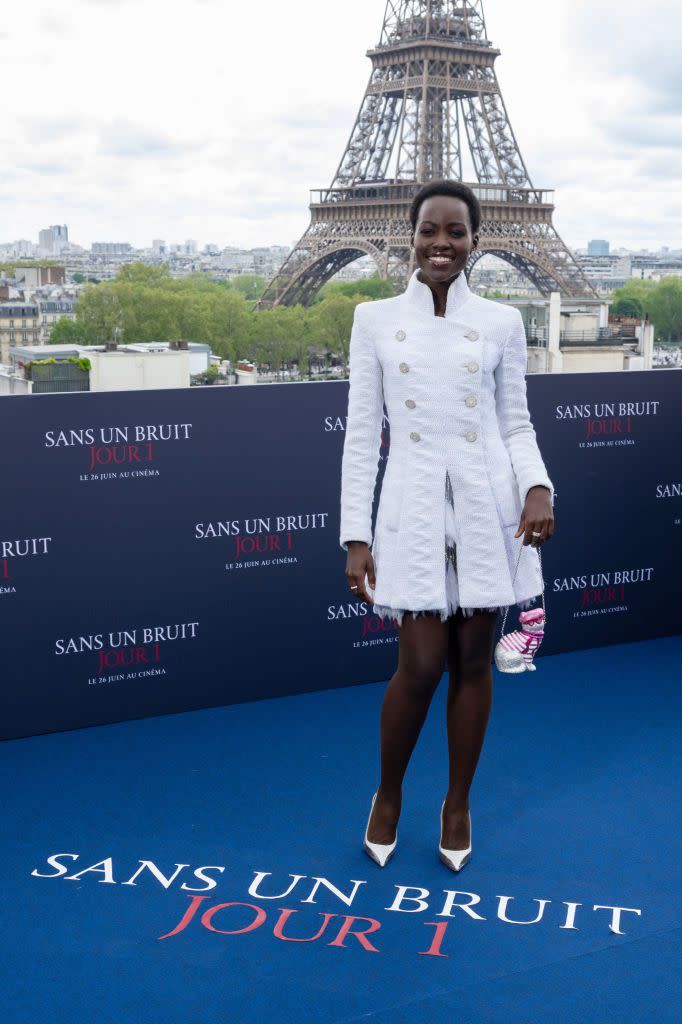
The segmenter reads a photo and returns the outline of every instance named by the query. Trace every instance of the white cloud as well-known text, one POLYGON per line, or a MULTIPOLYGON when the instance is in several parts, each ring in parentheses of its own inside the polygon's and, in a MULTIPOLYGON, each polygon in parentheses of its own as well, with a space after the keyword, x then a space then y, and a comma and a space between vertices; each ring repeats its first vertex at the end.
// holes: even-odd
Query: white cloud
MULTIPOLYGON (((0 32, 0 63, 4 68, 5 106, 0 128, 2 151, 13 156, 0 175, 2 240, 36 236, 49 223, 67 223, 73 241, 125 240, 144 246, 154 237, 247 245, 294 242, 308 226, 310 190, 329 186, 347 142, 369 77, 370 63, 364 52, 378 42, 385 0, 345 0, 344 5, 298 0, 295 6, 263 0, 257 5, 229 5, 220 0, 188 0, 175 7, 162 0, 72 0, 66 12, 37 0, 0 32)), ((489 38, 502 52, 497 68, 509 116, 534 184, 555 190, 555 224, 569 244, 582 245, 591 237, 609 237, 615 245, 680 244, 682 158, 680 104, 682 69, 669 42, 680 29, 682 18, 672 0, 650 0, 645 11, 611 0, 522 0, 485 0, 489 38)))

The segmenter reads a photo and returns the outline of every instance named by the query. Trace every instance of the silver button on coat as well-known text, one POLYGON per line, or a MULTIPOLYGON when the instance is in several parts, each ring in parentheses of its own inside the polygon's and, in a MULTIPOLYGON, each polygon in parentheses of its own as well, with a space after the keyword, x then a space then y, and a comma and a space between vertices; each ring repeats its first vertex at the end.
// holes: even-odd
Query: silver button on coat
POLYGON ((513 578, 521 540, 514 537, 528 490, 534 485, 545 485, 553 499, 553 486, 542 458, 526 400, 527 345, 521 314, 513 307, 472 294, 462 272, 449 285, 444 317, 436 316, 432 290, 420 279, 416 268, 402 295, 356 305, 350 342, 348 410, 341 463, 339 543, 346 548, 349 540, 362 540, 371 546, 376 572, 373 609, 383 616, 384 609, 437 610, 446 615, 451 595, 443 557, 446 522, 446 478, 450 478, 457 535, 457 600, 462 608, 500 607, 539 597, 544 587, 537 550, 528 544, 521 550, 517 576, 513 578), (409 357, 404 370, 396 356, 396 330, 406 330, 409 357), (464 336, 471 329, 479 333, 473 370, 468 368, 473 343, 464 336), (380 467, 383 471, 375 517, 373 500, 380 467), (476 432, 476 444, 466 441, 468 431, 476 432), (465 405, 467 396, 478 398, 475 407, 465 405), (421 441, 415 444, 409 434, 419 431, 421 441), (413 370, 406 392, 406 370, 413 370), (385 427, 386 417, 390 423, 390 444, 385 427), (413 411, 405 400, 417 403, 413 411))
POLYGON ((399 341, 403 341, 406 337, 406 333, 403 329, 399 330, 395 333, 395 338, 399 341))
POLYGON ((407 373, 409 370, 409 366, 406 362, 402 362, 399 364, 399 368, 402 373, 407 373))
POLYGON ((405 399, 405 404, 408 408, 412 409, 416 407, 416 402, 412 399, 405 399))
POLYGON ((420 439, 420 434, 414 431, 410 433, 410 438, 415 441, 419 441, 421 438, 420 439))

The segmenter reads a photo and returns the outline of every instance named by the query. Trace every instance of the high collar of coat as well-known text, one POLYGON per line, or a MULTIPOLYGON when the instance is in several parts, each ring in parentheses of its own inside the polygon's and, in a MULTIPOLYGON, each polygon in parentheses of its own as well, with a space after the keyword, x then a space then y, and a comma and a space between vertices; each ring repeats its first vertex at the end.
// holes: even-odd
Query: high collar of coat
MULTIPOLYGON (((416 267, 410 278, 404 296, 407 302, 424 314, 434 317, 435 313, 434 295, 430 287, 419 279, 420 268, 416 267)), ((445 319, 454 319, 462 308, 468 301, 473 293, 469 288, 464 271, 462 271, 450 284, 447 295, 445 315, 445 319)))

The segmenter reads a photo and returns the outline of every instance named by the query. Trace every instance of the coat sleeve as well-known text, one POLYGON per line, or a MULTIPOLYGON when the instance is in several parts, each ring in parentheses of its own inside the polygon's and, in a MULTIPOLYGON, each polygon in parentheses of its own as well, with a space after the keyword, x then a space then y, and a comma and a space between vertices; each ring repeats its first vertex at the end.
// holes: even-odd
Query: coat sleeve
POLYGON ((374 341, 367 327, 365 303, 359 303, 355 308, 349 350, 349 363, 350 367, 347 422, 343 448, 341 473, 340 546, 348 551, 348 541, 355 540, 372 544, 371 514, 379 463, 384 402, 382 368, 377 356, 374 341))
POLYGON ((514 310, 514 316, 501 358, 494 372, 496 409, 502 438, 509 453, 519 489, 519 495, 523 507, 529 488, 541 484, 549 489, 551 503, 554 504, 554 486, 549 477, 538 446, 527 403, 526 375, 527 365, 527 343, 523 319, 519 310, 514 310))

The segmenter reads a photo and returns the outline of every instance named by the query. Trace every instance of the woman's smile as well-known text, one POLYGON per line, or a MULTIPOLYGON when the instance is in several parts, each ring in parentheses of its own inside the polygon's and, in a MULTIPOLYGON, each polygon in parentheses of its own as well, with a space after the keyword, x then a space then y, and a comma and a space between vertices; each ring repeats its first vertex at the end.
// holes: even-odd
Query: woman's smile
POLYGON ((461 199, 453 196, 435 195, 424 200, 420 207, 417 222, 411 238, 416 262, 421 272, 420 280, 432 286, 436 315, 442 315, 446 304, 449 285, 465 268, 470 255, 478 241, 478 235, 472 231, 470 213, 467 204, 461 199))
POLYGON ((453 257, 449 256, 436 255, 427 256, 428 261, 434 269, 443 269, 452 267, 453 263, 455 262, 453 257))

